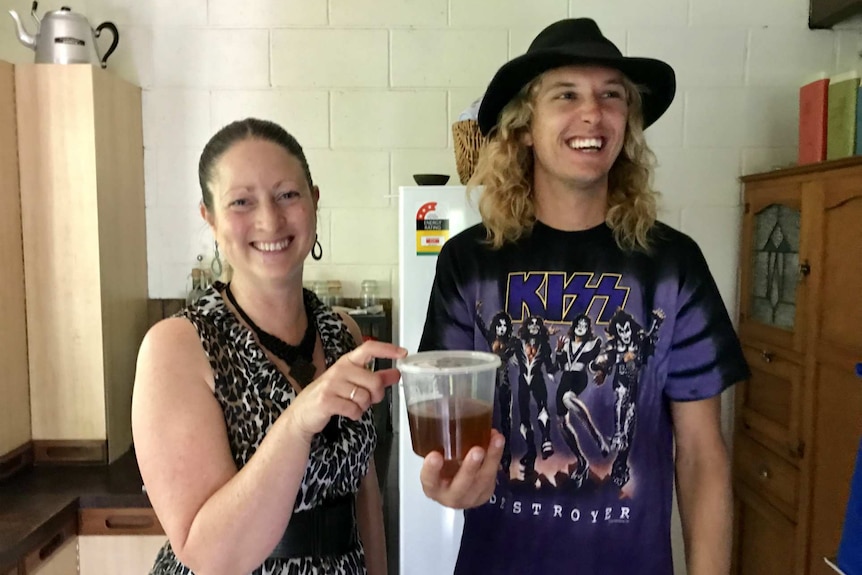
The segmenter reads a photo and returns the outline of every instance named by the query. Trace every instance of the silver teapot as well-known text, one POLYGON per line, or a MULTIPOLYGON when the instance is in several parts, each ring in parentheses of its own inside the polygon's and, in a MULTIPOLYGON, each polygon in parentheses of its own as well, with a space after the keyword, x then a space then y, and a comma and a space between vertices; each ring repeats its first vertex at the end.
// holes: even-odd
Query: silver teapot
POLYGON ((81 63, 98 64, 105 69, 107 60, 117 47, 119 36, 116 26, 110 22, 103 22, 94 30, 87 19, 82 15, 71 11, 69 7, 63 7, 59 10, 47 12, 41 20, 36 13, 38 2, 34 0, 31 10, 31 14, 38 28, 35 35, 29 35, 16 11, 10 10, 9 12, 16 24, 18 37, 21 43, 35 51, 35 62, 66 64, 81 63), (101 54, 96 40, 104 29, 112 31, 113 41, 104 55, 101 54))

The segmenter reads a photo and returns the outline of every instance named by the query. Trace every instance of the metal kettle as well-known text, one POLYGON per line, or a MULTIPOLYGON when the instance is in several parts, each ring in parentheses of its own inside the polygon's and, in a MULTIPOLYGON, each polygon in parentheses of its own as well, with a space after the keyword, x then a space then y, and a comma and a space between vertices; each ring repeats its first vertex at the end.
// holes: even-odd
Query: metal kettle
POLYGON ((68 64, 81 63, 98 64, 105 69, 107 60, 117 47, 119 36, 116 26, 110 22, 103 22, 94 30, 85 16, 74 12, 68 7, 46 13, 41 20, 36 13, 38 2, 34 0, 31 10, 31 14, 38 27, 36 34, 32 35, 27 32, 17 13, 13 10, 8 11, 17 25, 17 32, 20 42, 36 52, 35 63, 49 63, 68 64), (96 40, 104 29, 112 31, 113 40, 105 55, 101 54, 96 40))

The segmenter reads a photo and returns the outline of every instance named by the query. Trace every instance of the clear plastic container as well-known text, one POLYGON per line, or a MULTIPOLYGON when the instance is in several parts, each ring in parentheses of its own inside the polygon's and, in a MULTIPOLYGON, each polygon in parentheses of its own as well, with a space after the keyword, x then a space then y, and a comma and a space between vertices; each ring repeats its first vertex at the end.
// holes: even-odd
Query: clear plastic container
POLYGON ((487 447, 490 440, 493 412, 496 372, 501 363, 500 357, 491 353, 468 351, 432 351, 416 353, 396 362, 401 374, 413 449, 416 454, 424 457, 432 451, 439 451, 444 457, 443 475, 453 476, 469 450, 474 446, 487 447))

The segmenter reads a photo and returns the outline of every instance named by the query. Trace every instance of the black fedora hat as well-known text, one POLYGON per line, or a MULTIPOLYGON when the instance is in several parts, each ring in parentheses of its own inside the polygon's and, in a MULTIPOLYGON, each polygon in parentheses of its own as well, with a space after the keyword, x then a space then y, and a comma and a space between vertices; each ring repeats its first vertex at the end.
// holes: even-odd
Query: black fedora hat
POLYGON ((501 111, 524 86, 541 74, 552 69, 570 65, 587 64, 598 64, 619 70, 636 84, 644 88, 642 92, 644 127, 651 125, 665 112, 672 102, 676 88, 675 73, 669 65, 656 59, 625 57, 613 43, 603 36, 598 26, 591 18, 560 20, 545 28, 533 41, 525 54, 511 60, 500 68, 488 86, 479 109, 478 121, 481 132, 486 136, 497 124, 501 111))

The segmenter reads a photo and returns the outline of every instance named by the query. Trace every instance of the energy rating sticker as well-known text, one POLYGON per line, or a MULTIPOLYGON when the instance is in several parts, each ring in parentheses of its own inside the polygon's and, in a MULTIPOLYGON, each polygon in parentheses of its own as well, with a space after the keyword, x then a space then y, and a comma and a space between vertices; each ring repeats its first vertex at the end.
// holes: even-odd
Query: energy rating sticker
POLYGON ((427 202, 420 207, 416 215, 416 251, 417 255, 435 255, 439 253, 442 246, 449 238, 449 220, 441 217, 437 210, 437 202, 427 202))

